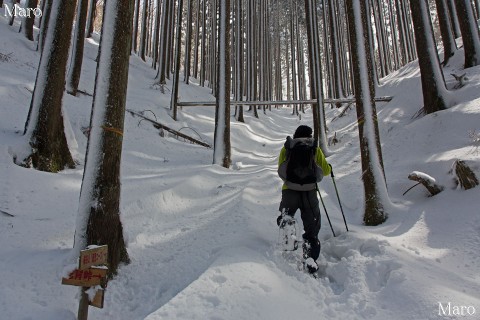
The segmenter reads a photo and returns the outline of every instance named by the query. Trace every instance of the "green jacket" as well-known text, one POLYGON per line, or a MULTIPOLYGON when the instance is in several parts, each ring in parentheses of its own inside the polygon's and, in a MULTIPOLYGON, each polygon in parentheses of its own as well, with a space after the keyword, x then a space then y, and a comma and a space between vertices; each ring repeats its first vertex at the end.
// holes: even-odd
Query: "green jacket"
MULTIPOLYGON (((331 168, 326 159, 320 147, 317 147, 315 160, 317 165, 322 169, 324 177, 325 176, 330 175, 331 171, 331 168)), ((284 147, 283 146, 280 152, 278 163, 279 168, 281 164, 287 160, 286 152, 286 148, 284 147)), ((289 188, 284 183, 281 190, 285 190, 289 188)))

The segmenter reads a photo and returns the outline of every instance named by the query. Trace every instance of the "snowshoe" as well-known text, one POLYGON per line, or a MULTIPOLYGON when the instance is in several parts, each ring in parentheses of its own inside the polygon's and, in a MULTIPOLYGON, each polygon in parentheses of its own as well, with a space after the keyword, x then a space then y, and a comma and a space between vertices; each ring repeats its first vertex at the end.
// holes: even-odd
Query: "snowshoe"
POLYGON ((294 251, 298 249, 298 242, 296 234, 296 221, 293 216, 287 215, 283 215, 281 220, 279 221, 280 233, 280 243, 284 251, 294 251))
POLYGON ((319 268, 318 264, 313 260, 314 259, 310 257, 305 260, 304 265, 307 272, 311 274, 316 274, 319 268))
POLYGON ((304 242, 302 246, 303 252, 303 269, 310 274, 315 278, 317 278, 318 277, 318 273, 319 267, 315 260, 311 257, 312 249, 312 247, 309 241, 304 241, 304 242))
POLYGON ((310 258, 311 254, 311 246, 309 242, 308 241, 304 241, 302 246, 303 254, 303 259, 305 260, 309 258, 310 258))

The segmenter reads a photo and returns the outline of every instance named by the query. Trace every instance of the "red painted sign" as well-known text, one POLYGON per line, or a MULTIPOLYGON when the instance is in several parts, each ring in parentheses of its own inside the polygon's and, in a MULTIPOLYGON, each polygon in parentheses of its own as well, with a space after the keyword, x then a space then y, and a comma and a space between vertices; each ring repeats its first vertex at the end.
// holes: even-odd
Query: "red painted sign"
POLYGON ((100 285, 106 281, 107 269, 92 268, 85 270, 76 269, 69 274, 68 278, 62 278, 62 284, 67 285, 81 286, 86 287, 90 287, 100 285))
POLYGON ((108 247, 109 246, 105 245, 81 251, 80 254, 79 269, 84 270, 90 268, 91 266, 106 265, 108 261, 108 247))

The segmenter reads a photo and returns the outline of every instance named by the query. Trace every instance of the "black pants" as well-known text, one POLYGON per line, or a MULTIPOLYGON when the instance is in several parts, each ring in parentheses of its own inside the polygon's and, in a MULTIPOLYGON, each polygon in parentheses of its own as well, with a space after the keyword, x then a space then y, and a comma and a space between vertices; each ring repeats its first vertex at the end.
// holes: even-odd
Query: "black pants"
POLYGON ((298 191, 286 189, 287 190, 282 190, 282 197, 279 210, 284 211, 289 215, 294 216, 297 210, 300 209, 301 217, 304 227, 304 232, 303 236, 304 240, 310 244, 311 248, 310 256, 315 260, 318 258, 320 251, 320 243, 318 239, 318 234, 321 227, 321 221, 319 205, 316 190, 306 191, 298 191))

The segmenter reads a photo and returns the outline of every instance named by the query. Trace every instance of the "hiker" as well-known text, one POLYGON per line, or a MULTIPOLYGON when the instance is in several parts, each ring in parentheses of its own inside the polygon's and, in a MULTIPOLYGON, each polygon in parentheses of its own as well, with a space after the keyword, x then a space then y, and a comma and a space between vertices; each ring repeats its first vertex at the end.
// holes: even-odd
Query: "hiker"
POLYGON ((317 142, 312 137, 312 128, 305 125, 300 125, 296 130, 292 138, 288 136, 284 146, 281 150, 278 163, 278 173, 284 182, 282 189, 282 197, 279 209, 281 213, 277 220, 277 225, 282 226, 282 220, 286 218, 292 219, 298 208, 300 210, 304 228, 303 239, 303 256, 309 272, 315 272, 318 268, 316 261, 319 256, 320 250, 320 242, 318 238, 318 234, 321 226, 319 203, 317 196, 317 183, 325 176, 330 174, 331 170, 331 165, 327 162, 321 149, 317 146, 317 142))

